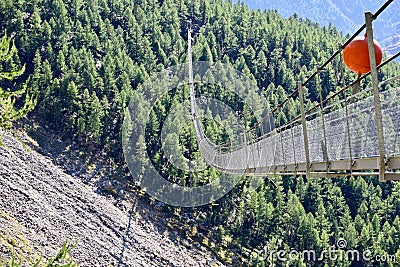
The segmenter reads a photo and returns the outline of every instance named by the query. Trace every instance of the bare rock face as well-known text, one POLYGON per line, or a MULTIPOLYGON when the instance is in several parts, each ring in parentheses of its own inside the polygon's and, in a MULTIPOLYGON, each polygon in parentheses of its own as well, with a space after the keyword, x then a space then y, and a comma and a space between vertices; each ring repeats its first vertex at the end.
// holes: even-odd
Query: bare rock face
POLYGON ((39 254, 54 255, 65 241, 77 242, 76 248, 70 253, 73 259, 81 266, 213 266, 222 266, 208 252, 204 252, 197 249, 188 249, 175 240, 172 234, 168 235, 157 227, 151 227, 136 218, 137 213, 115 207, 111 198, 95 193, 95 188, 86 185, 79 180, 65 173, 48 158, 34 151, 28 151, 19 141, 7 134, 4 139, 5 147, 0 147, 0 209, 16 219, 23 227, 25 236, 39 254))

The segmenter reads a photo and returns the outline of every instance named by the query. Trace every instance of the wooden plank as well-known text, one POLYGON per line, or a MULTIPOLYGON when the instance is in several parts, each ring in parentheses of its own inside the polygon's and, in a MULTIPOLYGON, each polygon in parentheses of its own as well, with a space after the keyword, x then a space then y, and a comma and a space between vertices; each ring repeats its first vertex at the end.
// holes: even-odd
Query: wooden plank
POLYGON ((388 181, 400 181, 400 173, 385 173, 385 180, 388 181))
POLYGON ((388 162, 388 169, 400 169, 400 157, 389 157, 388 162))

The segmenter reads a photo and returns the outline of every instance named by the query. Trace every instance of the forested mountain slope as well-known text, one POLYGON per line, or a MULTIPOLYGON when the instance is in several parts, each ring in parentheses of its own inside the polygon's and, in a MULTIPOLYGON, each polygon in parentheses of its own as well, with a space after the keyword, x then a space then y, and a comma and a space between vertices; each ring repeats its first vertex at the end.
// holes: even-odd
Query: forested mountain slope
MULTIPOLYGON (((26 80, 30 89, 40 97, 34 114, 40 124, 49 126, 63 138, 71 138, 81 144, 83 157, 106 157, 114 169, 116 177, 125 177, 126 171, 121 144, 121 127, 124 110, 140 84, 155 72, 186 61, 186 29, 188 19, 195 25, 194 60, 220 61, 231 64, 255 81, 271 107, 275 107, 295 89, 297 81, 302 81, 330 56, 345 39, 334 26, 321 27, 315 23, 295 17, 285 19, 275 11, 252 11, 246 6, 218 0, 112 0, 17 0, 0 1, 0 34, 6 32, 14 38, 18 51, 13 60, 0 67, 6 69, 27 64, 25 75, 15 82, 2 82, 16 89, 26 80)), ((223 198, 210 205, 192 209, 159 205, 164 212, 176 215, 179 227, 190 239, 197 240, 214 252, 224 262, 237 266, 271 266, 275 260, 254 257, 267 246, 270 250, 289 249, 315 249, 320 251, 333 245, 340 238, 345 238, 350 249, 370 249, 376 254, 383 252, 400 257, 400 183, 379 183, 375 177, 350 177, 340 180, 315 179, 309 180, 292 177, 270 177, 276 187, 267 181, 256 191, 249 193, 247 179, 223 198)), ((195 185, 200 183, 192 173, 174 169, 164 156, 159 144, 162 123, 171 107, 171 103, 180 103, 187 99, 187 88, 169 94, 153 108, 144 145, 157 169, 170 181, 195 185)), ((341 60, 336 60, 320 74, 323 98, 341 86, 341 60)), ((180 146, 185 153, 193 157, 199 154, 191 121, 179 131, 180 146)), ((276 118, 276 124, 281 125, 299 113, 299 101, 289 101, 276 118)), ((205 131, 224 141, 223 130, 214 120, 204 124, 205 131)), ((400 73, 400 67, 395 64, 388 64, 380 75, 382 80, 400 73)), ((318 101, 318 85, 314 81, 305 90, 310 103, 318 101)), ((211 86, 208 91, 228 100, 226 104, 234 106, 233 98, 225 97, 226 92, 211 86)), ((218 176, 218 171, 207 169, 201 178, 212 179, 218 176)), ((347 71, 343 76, 346 83, 355 79, 356 75, 347 71)), ((305 266, 303 260, 294 260, 286 264, 292 266, 305 266)), ((335 262, 335 266, 351 266, 351 261, 335 262)), ((314 262, 314 266, 324 266, 325 262, 314 262)), ((368 86, 368 81, 361 85, 362 89, 368 86)), ((3 174, 2 183, 8 183, 3 174)))
MULTIPOLYGON (((119 131, 122 119, 122 111, 137 86, 156 71, 186 60, 186 26, 189 18, 202 29, 195 35, 194 60, 222 61, 234 64, 238 70, 248 74, 257 80, 260 89, 275 94, 268 97, 273 106, 295 88, 297 80, 302 80, 337 49, 337 45, 344 39, 334 27, 320 28, 310 21, 303 22, 296 18, 284 19, 276 13, 251 11, 245 6, 219 1, 157 1, 153 0, 133 1, 84 1, 80 0, 28 1, 3 1, 0 10, 0 30, 13 36, 19 52, 14 59, 14 65, 27 63, 30 87, 39 94, 39 105, 36 111, 56 128, 85 138, 89 141, 100 145, 115 158, 120 157, 121 151, 119 131)), ((340 62, 335 62, 333 68, 329 69, 322 81, 324 96, 336 86, 340 62)), ((315 85, 309 88, 312 100, 318 96, 315 85)))
MULTIPOLYGON (((324 26, 331 24, 337 28, 345 34, 351 34, 357 30, 361 25, 365 23, 364 12, 367 11, 376 12, 387 0, 381 0, 377 1, 371 0, 360 0, 352 1, 342 0, 316 1, 304 0, 300 1, 288 0, 244 0, 243 2, 255 9, 271 9, 276 10, 285 17, 288 17, 297 14, 299 17, 306 18, 319 23, 324 26)), ((381 44, 386 52, 394 54, 400 50, 400 23, 398 16, 400 9, 400 1, 394 1, 378 20, 374 21, 374 25, 376 38, 381 44)))

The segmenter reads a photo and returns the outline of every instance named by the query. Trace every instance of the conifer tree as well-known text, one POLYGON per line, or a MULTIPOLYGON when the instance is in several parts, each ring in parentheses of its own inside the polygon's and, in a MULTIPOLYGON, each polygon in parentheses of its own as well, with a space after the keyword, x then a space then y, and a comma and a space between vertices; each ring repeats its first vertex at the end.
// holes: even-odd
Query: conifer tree
MULTIPOLYGON (((27 87, 25 83, 21 88, 14 90, 11 88, 0 88, 0 128, 7 129, 11 129, 13 122, 24 117, 35 107, 36 103, 36 98, 27 92, 27 87), (22 106, 17 106, 16 102, 21 96, 25 96, 24 102, 22 106)), ((0 39, 0 63, 9 61, 17 50, 15 45, 11 38, 6 35, 0 39)), ((14 69, 7 71, 0 71, 0 81, 5 80, 12 80, 21 75, 22 75, 25 70, 25 64, 22 68, 18 69, 14 69)))

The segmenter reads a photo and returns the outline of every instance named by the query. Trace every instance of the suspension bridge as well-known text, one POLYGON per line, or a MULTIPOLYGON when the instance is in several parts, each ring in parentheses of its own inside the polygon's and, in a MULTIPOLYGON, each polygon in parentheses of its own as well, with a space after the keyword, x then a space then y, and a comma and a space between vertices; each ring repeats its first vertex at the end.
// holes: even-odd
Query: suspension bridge
POLYGON ((400 180, 400 88, 391 88, 387 90, 382 90, 384 85, 399 79, 400 75, 394 76, 384 81, 378 81, 378 71, 382 70, 386 64, 398 57, 400 53, 396 54, 377 66, 373 42, 372 22, 389 6, 392 1, 387 1, 374 15, 370 12, 365 13, 366 23, 304 82, 298 82, 298 88, 267 115, 262 121, 266 121, 282 110, 286 102, 291 98, 299 97, 300 105, 300 114, 295 118, 282 126, 271 128, 264 134, 258 136, 251 133, 263 123, 261 122, 243 134, 243 143, 233 146, 217 145, 203 132, 197 113, 196 101, 193 77, 192 54, 192 30, 188 29, 188 51, 190 96, 192 117, 199 149, 203 158, 208 164, 225 173, 234 174, 244 174, 248 176, 287 175, 304 175, 309 178, 316 177, 336 178, 353 175, 366 176, 379 176, 379 181, 400 180), (370 63, 370 72, 360 76, 352 83, 324 99, 320 96, 320 103, 307 110, 303 92, 304 88, 314 79, 318 79, 321 72, 337 57, 342 57, 343 50, 349 43, 365 29, 367 33, 370 63), (372 88, 358 92, 353 89, 367 76, 371 76, 372 82, 372 88), (330 100, 339 98, 338 102, 330 103, 330 100), (350 89, 354 94, 349 94, 350 89))

